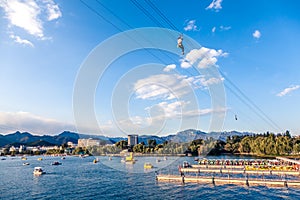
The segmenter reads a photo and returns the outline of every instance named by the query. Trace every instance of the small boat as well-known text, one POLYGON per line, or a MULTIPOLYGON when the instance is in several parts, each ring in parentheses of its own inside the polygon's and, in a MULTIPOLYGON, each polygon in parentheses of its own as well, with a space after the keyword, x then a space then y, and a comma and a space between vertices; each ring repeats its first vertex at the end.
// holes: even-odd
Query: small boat
POLYGON ((41 158, 39 158, 36 160, 42 161, 44 159, 40 157, 41 158))
POLYGON ((121 162, 124 162, 130 164, 134 164, 136 160, 133 158, 133 153, 130 153, 130 155, 125 157, 125 159, 122 159, 121 162))
POLYGON ((167 157, 165 155, 164 158, 165 162, 167 159, 167 157))
POLYGON ((61 163, 57 161, 56 161, 51 164, 53 165, 61 165, 63 163, 61 163))
POLYGON ((99 159, 97 158, 93 160, 93 163, 98 163, 99 161, 99 159))
POLYGON ((33 173, 35 175, 41 175, 46 173, 47 172, 43 171, 44 170, 40 167, 35 167, 33 173))
POLYGON ((160 163, 160 159, 156 159, 157 164, 159 161, 160 163))
POLYGON ((66 158, 64 157, 60 158, 63 160, 66 158))
POLYGON ((26 162, 22 164, 25 166, 26 165, 30 165, 30 163, 26 162))
POLYGON ((152 164, 147 162, 147 163, 144 164, 144 169, 149 169, 153 168, 153 165, 152 164))
POLYGON ((191 166, 189 162, 185 161, 184 161, 182 165, 182 168, 190 168, 191 166))
POLYGON ((27 158, 26 157, 22 157, 21 160, 27 160, 27 158))
POLYGON ((110 156, 109 158, 110 162, 112 159, 110 156))

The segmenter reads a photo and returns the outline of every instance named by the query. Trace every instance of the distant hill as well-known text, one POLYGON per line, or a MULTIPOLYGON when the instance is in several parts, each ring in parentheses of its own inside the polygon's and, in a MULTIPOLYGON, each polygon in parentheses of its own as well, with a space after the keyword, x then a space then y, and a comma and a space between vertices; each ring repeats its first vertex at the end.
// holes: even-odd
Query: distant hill
POLYGON ((173 135, 170 139, 171 141, 180 143, 181 142, 190 142, 196 139, 205 139, 207 138, 209 134, 206 133, 199 130, 191 129, 190 129, 183 131, 179 132, 175 135, 173 135))
POLYGON ((24 132, 22 133, 18 131, 17 132, 3 136, 5 137, 3 138, 11 142, 12 143, 16 142, 21 143, 27 143, 32 142, 38 140, 40 136, 34 136, 27 132, 24 132))
POLYGON ((79 136, 77 133, 69 132, 70 131, 65 131, 58 135, 54 136, 45 135, 43 136, 39 136, 33 135, 27 132, 22 133, 18 131, 17 132, 6 135, 1 135, 0 138, 0 147, 7 146, 11 146, 19 144, 23 144, 29 146, 48 146, 61 145, 68 142, 72 142, 76 144, 77 144, 79 136))
POLYGON ((41 140, 37 140, 39 141, 35 141, 30 143, 25 144, 28 146, 55 146, 55 144, 47 142, 48 141, 41 140))
POLYGON ((10 143, 12 142, 8 140, 4 137, 6 136, 0 135, 0 147, 4 146, 10 143))
POLYGON ((148 140, 156 140, 156 143, 159 144, 160 144, 166 141, 164 138, 157 136, 143 135, 138 137, 138 141, 139 143, 144 142, 144 144, 148 145, 148 140))
MULTIPOLYGON (((22 144, 29 146, 48 146, 61 145, 68 142, 72 142, 75 144, 77 144, 79 138, 86 139, 90 138, 99 139, 104 141, 108 144, 113 144, 121 140, 127 140, 127 137, 109 137, 101 135, 94 135, 80 134, 73 132, 65 131, 57 135, 53 136, 46 135, 42 136, 33 135, 27 132, 20 133, 22 132, 17 131, 17 132, 5 135, 0 135, 0 147, 9 146, 15 145, 22 144)), ((253 133, 233 131, 229 132, 214 132, 208 133, 193 129, 187 129, 189 130, 182 131, 172 135, 164 136, 143 135, 139 136, 139 142, 144 142, 146 145, 149 139, 156 140, 156 144, 160 144, 166 141, 179 142, 177 143, 184 142, 190 142, 196 139, 207 139, 210 137, 224 141, 226 141, 227 136, 232 136, 236 135, 240 136, 247 135, 252 135, 253 133)))

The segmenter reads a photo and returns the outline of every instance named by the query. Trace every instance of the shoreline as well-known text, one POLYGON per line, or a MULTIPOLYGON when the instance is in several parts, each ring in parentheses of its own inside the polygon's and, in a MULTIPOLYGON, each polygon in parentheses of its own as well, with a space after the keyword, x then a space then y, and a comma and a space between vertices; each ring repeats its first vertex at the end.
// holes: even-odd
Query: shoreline
MULTIPOLYGON (((255 157, 263 159, 263 158, 268 159, 276 159, 276 157, 280 157, 293 158, 300 159, 300 155, 262 155, 250 153, 222 153, 218 155, 198 155, 200 156, 192 155, 192 156, 184 154, 156 154, 154 153, 152 154, 134 153, 134 156, 137 157, 195 157, 193 158, 201 157, 214 156, 212 157, 219 156, 234 156, 238 157, 242 156, 251 157, 255 157)), ((71 156, 78 157, 82 155, 64 154, 42 154, 38 155, 24 154, 18 154, 14 155, 4 155, 0 157, 12 157, 41 156, 58 157, 71 156)), ((123 154, 117 153, 115 154, 107 154, 91 155, 88 156, 105 156, 118 157, 122 157, 126 155, 127 154, 121 153, 123 154)))

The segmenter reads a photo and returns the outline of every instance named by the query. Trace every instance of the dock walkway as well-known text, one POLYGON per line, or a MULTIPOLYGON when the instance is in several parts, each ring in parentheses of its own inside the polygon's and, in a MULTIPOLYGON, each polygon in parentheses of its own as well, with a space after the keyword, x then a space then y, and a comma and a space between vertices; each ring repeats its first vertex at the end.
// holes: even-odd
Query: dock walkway
POLYGON ((219 173, 238 174, 248 174, 267 175, 284 175, 299 176, 300 174, 300 172, 298 171, 282 171, 264 170, 247 170, 231 169, 225 168, 227 169, 221 168, 220 169, 214 168, 180 168, 180 172, 186 173, 199 173, 197 174, 204 173, 219 173))
POLYGON ((232 178, 222 178, 211 176, 213 177, 205 176, 190 176, 170 175, 157 175, 156 178, 157 181, 166 182, 171 182, 192 183, 204 183, 216 185, 229 184, 233 184, 251 186, 257 185, 270 186, 295 187, 300 187, 300 181, 298 180, 289 180, 267 179, 260 179, 232 178))

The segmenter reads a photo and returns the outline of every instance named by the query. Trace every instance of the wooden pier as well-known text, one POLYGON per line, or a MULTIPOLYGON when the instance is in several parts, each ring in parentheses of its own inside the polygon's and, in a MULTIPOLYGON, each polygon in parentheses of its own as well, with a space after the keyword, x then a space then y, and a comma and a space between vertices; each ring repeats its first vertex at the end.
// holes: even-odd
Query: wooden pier
POLYGON ((199 173, 197 174, 204 173, 217 173, 236 174, 248 174, 267 175, 284 175, 299 176, 300 174, 300 172, 298 171, 281 171, 263 170, 247 170, 231 169, 225 168, 227 169, 222 168, 216 169, 218 168, 180 168, 180 172, 187 173, 199 173))
POLYGON ((257 185, 270 186, 279 187, 277 186, 288 187, 300 187, 300 181, 298 180, 289 180, 267 179, 260 179, 232 178, 226 178, 202 176, 190 176, 170 175, 157 175, 156 178, 157 181, 166 182, 171 182, 192 183, 203 183, 217 185, 229 184, 233 184, 251 186, 257 185))
POLYGON ((300 166, 300 160, 296 160, 288 158, 282 157, 277 157, 275 158, 284 162, 296 164, 300 166))
POLYGON ((244 167, 245 166, 237 165, 191 165, 192 168, 198 168, 202 169, 200 168, 206 169, 204 168, 209 169, 217 169, 215 168, 220 169, 241 169, 241 171, 244 167))

